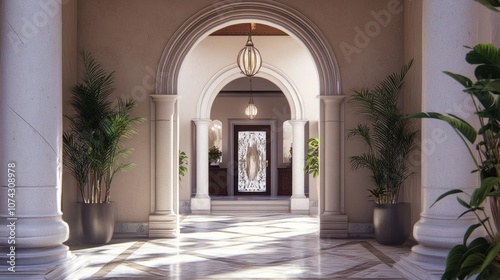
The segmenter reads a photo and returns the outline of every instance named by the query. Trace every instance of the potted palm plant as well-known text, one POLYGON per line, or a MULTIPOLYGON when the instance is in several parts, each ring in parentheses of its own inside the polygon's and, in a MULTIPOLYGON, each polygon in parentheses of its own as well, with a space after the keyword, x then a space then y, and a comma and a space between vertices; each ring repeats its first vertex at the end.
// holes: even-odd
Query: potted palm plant
POLYGON ((369 170, 373 188, 368 190, 375 203, 373 220, 375 237, 380 244, 395 245, 402 244, 409 236, 411 228, 411 209, 409 203, 400 202, 400 191, 403 183, 412 173, 408 161, 410 153, 416 148, 417 131, 413 129, 409 119, 405 118, 398 105, 398 98, 404 82, 404 77, 412 66, 413 60, 403 67, 399 73, 392 73, 373 88, 363 88, 359 90, 354 90, 349 102, 359 108, 359 112, 368 120, 369 124, 359 124, 354 128, 349 130, 348 137, 362 140, 367 145, 368 151, 350 157, 350 162, 353 169, 365 168, 369 170))
POLYGON ((135 101, 131 100, 118 99, 115 105, 108 99, 113 90, 113 73, 107 74, 95 60, 91 54, 83 52, 82 56, 85 70, 81 82, 76 84, 72 89, 72 96, 70 102, 75 112, 73 116, 66 116, 70 129, 63 134, 64 164, 76 180, 81 200, 83 238, 86 243, 107 243, 112 238, 114 227, 114 212, 110 197, 111 184, 116 173, 132 169, 134 164, 121 162, 120 158, 128 156, 133 150, 122 146, 122 140, 133 136, 136 132, 132 125, 142 122, 142 118, 132 117, 131 112, 135 105, 135 101))

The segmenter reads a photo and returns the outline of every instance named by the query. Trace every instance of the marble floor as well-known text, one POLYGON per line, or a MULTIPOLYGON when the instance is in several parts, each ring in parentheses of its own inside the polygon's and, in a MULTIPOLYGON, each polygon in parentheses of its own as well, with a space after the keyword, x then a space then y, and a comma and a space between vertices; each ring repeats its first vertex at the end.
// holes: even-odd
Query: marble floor
POLYGON ((313 217, 284 214, 252 214, 250 215, 188 215, 182 217, 180 238, 174 239, 114 239, 109 245, 94 247, 86 247, 78 244, 70 247, 79 260, 83 260, 87 265, 71 278, 73 279, 256 279, 392 279, 404 279, 392 266, 400 257, 409 253, 411 244, 394 247, 383 246, 370 239, 319 239, 317 218, 313 217))

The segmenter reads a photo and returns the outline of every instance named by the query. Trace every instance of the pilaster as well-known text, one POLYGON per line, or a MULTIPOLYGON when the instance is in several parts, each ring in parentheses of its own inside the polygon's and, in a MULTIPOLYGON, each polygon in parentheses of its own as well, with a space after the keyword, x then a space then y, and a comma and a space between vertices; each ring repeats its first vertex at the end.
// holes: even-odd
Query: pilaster
POLYGON ((174 176, 177 176, 174 162, 177 158, 178 152, 174 146, 175 140, 174 126, 175 124, 175 105, 180 96, 174 95, 150 95, 154 105, 154 119, 151 120, 153 123, 155 139, 154 178, 154 203, 153 212, 149 217, 149 237, 176 237, 178 234, 178 217, 174 210, 174 187, 174 176))
POLYGON ((305 120, 291 120, 290 122, 293 128, 293 147, 292 176, 292 195, 290 199, 290 203, 291 213, 300 214, 309 214, 309 198, 305 196, 304 190, 305 174, 304 170, 305 156, 305 150, 304 152, 305 144, 305 124, 308 122, 305 120))
POLYGON ((348 218, 344 212, 343 161, 344 156, 343 152, 344 148, 344 144, 343 140, 344 134, 343 103, 345 96, 333 95, 335 96, 320 96, 321 103, 320 144, 320 185, 321 195, 320 236, 328 238, 348 238, 348 218))
POLYGON ((191 211, 195 214, 209 214, 211 210, 211 200, 209 194, 209 188, 208 184, 209 180, 209 174, 208 170, 209 166, 208 151, 209 153, 208 140, 208 133, 211 120, 209 119, 195 119, 194 122, 196 126, 196 196, 191 198, 191 211))

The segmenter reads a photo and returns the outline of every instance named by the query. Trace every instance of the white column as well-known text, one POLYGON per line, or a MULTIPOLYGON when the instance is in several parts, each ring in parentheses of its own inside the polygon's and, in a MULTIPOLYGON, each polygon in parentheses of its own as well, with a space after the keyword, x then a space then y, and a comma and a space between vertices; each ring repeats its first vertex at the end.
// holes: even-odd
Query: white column
MULTIPOLYGON (((463 243, 463 236, 468 226, 476 221, 471 215, 457 219, 464 210, 453 196, 444 200, 431 207, 438 196, 451 189, 458 188, 472 194, 473 187, 478 185, 478 178, 470 171, 474 169, 473 162, 460 138, 446 123, 435 120, 422 120, 422 211, 420 219, 414 227, 413 233, 418 245, 413 247, 409 256, 401 260, 396 266, 409 279, 439 279, 444 271, 446 257, 452 246, 463 243)), ((476 45, 476 30, 477 22, 476 13, 477 3, 466 0, 423 1, 423 58, 422 75, 423 79, 422 110, 428 112, 453 113, 469 121, 475 119, 469 103, 470 97, 462 93, 463 88, 455 81, 442 73, 443 69, 472 77, 472 67, 463 60, 468 50, 463 47, 476 45)))
POLYGON ((176 237, 178 232, 177 215, 174 211, 174 205, 173 201, 174 195, 174 176, 178 176, 177 170, 174 170, 175 165, 173 160, 177 160, 178 152, 174 149, 175 135, 174 131, 176 102, 180 98, 176 95, 151 95, 153 101, 155 116, 153 120, 155 131, 155 178, 155 185, 154 212, 149 215, 149 237, 176 237))
POLYGON ((292 194, 290 201, 291 213, 302 214, 309 214, 309 198, 306 197, 304 193, 304 182, 305 174, 304 170, 305 156, 305 124, 308 122, 304 120, 291 120, 290 122, 293 128, 293 149, 292 174, 292 194))
POLYGON ((39 1, 27 1, 5 0, 0 3, 0 89, 0 245, 3 246, 0 256, 0 278, 5 279, 17 277, 48 277, 48 272, 60 264, 67 263, 71 256, 67 246, 62 244, 68 239, 68 227, 61 217, 62 145, 62 42, 61 5, 56 1, 45 11, 39 1), (13 175, 8 185, 9 173, 13 175), (17 273, 12 273, 7 269, 14 269, 17 273))
POLYGON ((320 143, 320 188, 321 196, 320 236, 330 238, 344 238, 348 237, 348 218, 343 209, 344 198, 343 189, 343 144, 344 130, 343 107, 344 96, 321 96, 320 143))
POLYGON ((209 167, 208 150, 209 152, 208 141, 208 134, 211 121, 210 119, 197 119, 194 120, 196 127, 196 196, 191 199, 191 211, 195 214, 209 214, 211 210, 211 200, 209 194, 209 175, 208 171, 209 167))

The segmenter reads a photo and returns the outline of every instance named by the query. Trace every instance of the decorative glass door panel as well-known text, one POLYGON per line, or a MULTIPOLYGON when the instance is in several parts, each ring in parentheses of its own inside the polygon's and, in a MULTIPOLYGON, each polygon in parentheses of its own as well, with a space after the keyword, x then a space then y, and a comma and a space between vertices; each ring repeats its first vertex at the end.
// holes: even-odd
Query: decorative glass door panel
POLYGON ((237 163, 235 167, 235 194, 240 195, 270 195, 269 174, 269 164, 270 130, 269 126, 235 126, 235 162, 237 163))
POLYGON ((266 192, 266 132, 258 131, 240 131, 238 134, 238 192, 266 192))

